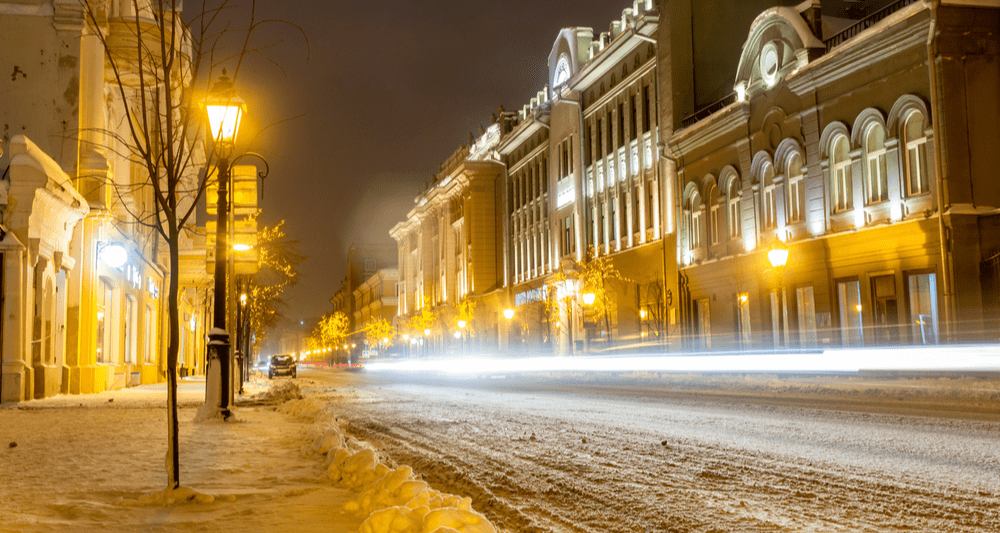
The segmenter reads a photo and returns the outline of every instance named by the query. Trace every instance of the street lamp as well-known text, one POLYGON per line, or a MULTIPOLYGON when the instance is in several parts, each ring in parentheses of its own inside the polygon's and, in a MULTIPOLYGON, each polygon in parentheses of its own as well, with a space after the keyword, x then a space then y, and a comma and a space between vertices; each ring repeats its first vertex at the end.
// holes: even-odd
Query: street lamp
MULTIPOLYGON (((789 249, 785 243, 777 239, 767 252, 768 259, 775 272, 777 278, 778 290, 777 302, 779 307, 778 325, 783 331, 784 346, 788 345, 788 338, 786 312, 786 306, 783 283, 783 271, 789 256, 789 249)), ((775 344, 777 345, 779 337, 775 336, 775 344)))
POLYGON ((593 305, 596 299, 596 294, 591 292, 586 292, 582 296, 583 303, 587 306, 593 305))
POLYGON ((209 334, 209 347, 214 347, 215 357, 219 361, 220 373, 220 399, 219 410, 225 421, 231 414, 229 407, 231 385, 230 336, 226 329, 226 299, 227 235, 229 212, 227 185, 230 178, 230 160, 241 120, 247 105, 236 93, 232 82, 224 71, 203 102, 209 123, 211 144, 209 150, 217 150, 218 186, 214 294, 213 327, 209 334))

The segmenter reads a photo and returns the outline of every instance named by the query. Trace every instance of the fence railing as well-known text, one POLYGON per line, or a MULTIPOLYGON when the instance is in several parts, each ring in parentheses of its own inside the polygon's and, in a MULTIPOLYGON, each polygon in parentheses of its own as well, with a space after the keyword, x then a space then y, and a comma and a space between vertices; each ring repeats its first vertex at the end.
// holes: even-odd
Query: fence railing
POLYGON ((686 117, 682 121, 682 127, 687 128, 721 110, 736 101, 736 93, 734 92, 727 95, 721 99, 706 106, 698 110, 692 114, 686 117))
POLYGON ((846 28, 840 32, 824 40, 827 53, 835 47, 852 38, 861 32, 873 26, 891 14, 906 6, 919 1, 917 0, 896 0, 879 10, 860 20, 853 25, 846 28))

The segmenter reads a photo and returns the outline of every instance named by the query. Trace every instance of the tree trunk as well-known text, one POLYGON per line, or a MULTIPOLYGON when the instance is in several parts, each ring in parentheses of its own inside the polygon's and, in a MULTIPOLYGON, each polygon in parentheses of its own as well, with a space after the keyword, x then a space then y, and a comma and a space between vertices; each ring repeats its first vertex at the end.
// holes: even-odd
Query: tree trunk
POLYGON ((179 314, 178 303, 179 281, 178 277, 179 269, 179 231, 172 217, 168 216, 169 230, 170 234, 169 245, 170 263, 168 296, 169 308, 169 323, 170 327, 167 354, 168 410, 167 414, 168 430, 168 448, 166 466, 167 470, 168 488, 174 489, 180 486, 179 473, 179 435, 177 389, 177 369, 179 330, 179 314))

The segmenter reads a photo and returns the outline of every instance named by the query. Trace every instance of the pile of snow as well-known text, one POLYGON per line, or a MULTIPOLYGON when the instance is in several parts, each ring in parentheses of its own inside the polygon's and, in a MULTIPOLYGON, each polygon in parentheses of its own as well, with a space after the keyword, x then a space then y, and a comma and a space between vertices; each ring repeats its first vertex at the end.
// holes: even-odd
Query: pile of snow
POLYGON ((425 482, 414 477, 412 468, 404 465, 394 469, 383 462, 371 446, 346 435, 346 430, 321 402, 311 398, 291 399, 279 406, 277 410, 312 422, 304 452, 325 457, 325 465, 329 479, 335 484, 355 491, 359 497, 346 503, 344 510, 365 519, 359 533, 496 533, 495 527, 482 515, 473 509, 471 499, 436 491, 425 482))
POLYGON ((262 392, 247 397, 246 401, 253 403, 259 403, 282 404, 291 400, 298 400, 304 397, 298 384, 292 381, 285 381, 276 386, 272 386, 262 392))

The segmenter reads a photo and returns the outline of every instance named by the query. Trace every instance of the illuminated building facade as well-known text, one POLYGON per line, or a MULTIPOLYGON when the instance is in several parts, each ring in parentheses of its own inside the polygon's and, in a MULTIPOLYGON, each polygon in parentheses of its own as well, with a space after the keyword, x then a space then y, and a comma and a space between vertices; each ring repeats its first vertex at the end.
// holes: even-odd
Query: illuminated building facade
MULTIPOLYGON (((849 19, 825 14, 818 0, 772 7, 773 0, 703 3, 636 1, 599 36, 587 27, 561 30, 549 56, 548 85, 516 114, 502 113, 494 157, 504 180, 495 195, 502 264, 500 307, 516 310, 508 329, 511 341, 564 353, 580 348, 599 349, 602 340, 580 300, 580 273, 591 256, 607 257, 625 280, 610 283, 614 303, 608 329, 617 342, 659 340, 668 350, 913 344, 989 339, 1000 316, 1000 189, 991 185, 1000 161, 997 120, 1000 1, 887 1, 849 19), (786 267, 771 265, 767 251, 782 246, 790 250, 786 267), (720 32, 719 13, 728 13, 727 25, 746 24, 746 30, 720 32)), ((461 247, 454 248, 455 207, 444 199, 466 154, 460 149, 417 201, 418 205, 392 233, 399 244, 402 316, 463 296, 461 247)))
MULTIPOLYGON (((398 309, 398 286, 399 274, 397 268, 384 268, 377 271, 363 282, 354 292, 354 299, 356 306, 354 313, 354 322, 360 329, 376 320, 384 320, 390 325, 394 324, 398 309)), ((378 348, 370 344, 366 335, 364 339, 365 347, 362 355, 373 356, 378 354, 378 348)))
POLYGON ((659 18, 653 2, 638 0, 596 37, 590 28, 566 28, 559 33, 549 56, 549 86, 520 111, 518 124, 498 148, 508 168, 506 213, 508 284, 522 342, 531 345, 546 344, 563 353, 600 341, 631 339, 660 334, 665 282, 672 282, 674 254, 665 252, 666 225, 661 201, 668 185, 662 178, 658 145, 656 36, 659 18), (596 257, 607 257, 623 279, 610 281, 604 286, 611 303, 605 328, 588 322, 587 307, 581 303, 580 273, 586 263, 596 257))
MULTIPOLYGON (((19 401, 65 393, 88 393, 165 380, 167 246, 148 229, 135 222, 133 214, 150 212, 152 198, 145 187, 143 169, 126 158, 128 150, 117 141, 128 137, 121 96, 105 63, 105 50, 85 22, 79 1, 57 0, 53 2, 22 2, 0 4, 0 30, 7 44, 0 49, 0 57, 21 74, 1 80, 4 99, 0 112, 10 131, 3 137, 2 179, 0 205, 2 216, 2 355, 0 400, 19 401)), ((204 350, 205 254, 193 240, 181 245, 196 262, 189 277, 182 276, 181 311, 182 324, 180 360, 190 371, 201 371, 204 350)), ((133 18, 132 2, 109 2, 105 14, 111 20, 133 18)), ((111 39, 129 43, 126 25, 110 24, 111 39)))
POLYGON ((497 142, 506 133, 507 115, 501 111, 501 116, 477 138, 470 137, 470 144, 457 149, 415 201, 417 205, 408 213, 406 221, 397 224, 390 232, 398 246, 399 292, 398 311, 401 316, 414 316, 427 306, 437 318, 426 334, 405 323, 400 326, 403 333, 441 347, 452 346, 458 326, 458 304, 466 300, 473 302, 475 310, 467 331, 469 343, 495 346, 502 303, 500 293, 503 286, 502 220, 499 212, 503 195, 504 168, 496 153, 497 142))
POLYGON ((1000 21, 1000 2, 889 2, 858 22, 823 16, 819 1, 763 10, 753 21, 732 72, 732 94, 705 107, 694 105, 699 64, 690 51, 699 38, 697 24, 690 24, 694 2, 663 2, 663 19, 676 21, 660 28, 662 80, 661 134, 677 180, 679 295, 683 336, 690 348, 807 347, 916 344, 994 338, 989 320, 997 305, 995 256, 1000 245, 997 223, 1000 192, 993 184, 1000 164, 997 103, 1000 88, 997 27, 1000 21), (790 249, 787 267, 772 267, 766 252, 780 240, 790 249))
MULTIPOLYGON (((371 302, 361 303, 365 297, 370 297, 372 288, 367 285, 371 278, 396 268, 397 252, 396 246, 389 244, 353 243, 347 249, 347 272, 338 291, 331 297, 332 311, 342 313, 347 317, 348 323, 350 357, 356 361, 363 351, 364 333, 361 329, 367 323, 371 309, 364 310, 371 302)), ((388 320, 395 316, 395 308, 388 320)), ((384 276, 392 276, 388 272, 384 276)))

